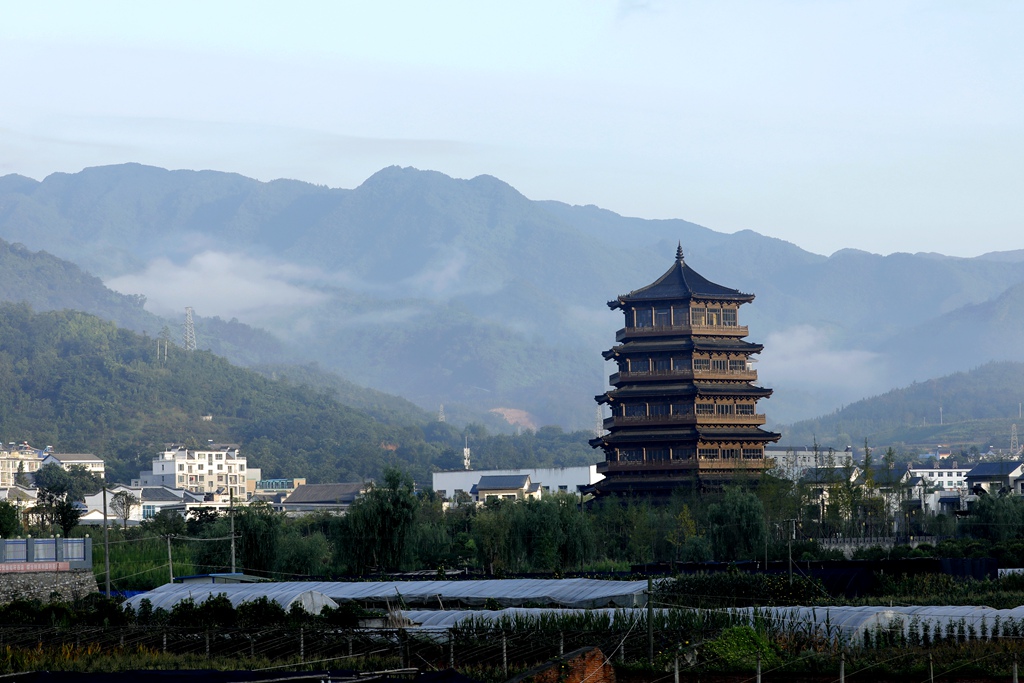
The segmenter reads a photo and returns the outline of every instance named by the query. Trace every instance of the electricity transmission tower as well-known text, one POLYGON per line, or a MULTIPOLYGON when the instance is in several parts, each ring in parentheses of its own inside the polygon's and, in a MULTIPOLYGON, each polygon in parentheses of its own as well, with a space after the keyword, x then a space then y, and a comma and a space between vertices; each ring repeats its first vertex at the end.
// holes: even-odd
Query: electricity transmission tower
POLYGON ((185 312, 185 318, 183 338, 183 345, 186 352, 196 351, 196 341, 192 307, 186 307, 185 312))

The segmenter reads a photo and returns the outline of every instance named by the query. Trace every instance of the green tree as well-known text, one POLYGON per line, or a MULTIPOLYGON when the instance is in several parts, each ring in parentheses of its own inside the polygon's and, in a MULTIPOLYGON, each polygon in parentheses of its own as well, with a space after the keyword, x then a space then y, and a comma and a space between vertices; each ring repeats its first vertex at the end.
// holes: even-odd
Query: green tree
POLYGON ((111 510, 121 521, 122 528, 127 528, 129 520, 134 509, 140 505, 140 500, 130 491, 122 490, 112 494, 109 504, 111 510))
POLYGON ((353 554, 360 571, 375 567, 390 570, 397 569, 400 565, 408 536, 415 516, 417 501, 411 477, 397 469, 389 468, 384 471, 383 480, 380 485, 374 485, 352 505, 346 516, 349 522, 350 543, 354 550, 353 554))
POLYGON ((9 538, 20 534, 21 530, 20 512, 17 507, 6 501, 0 501, 0 537, 5 538, 9 538))
POLYGON ((716 558, 723 560, 751 559, 763 553, 765 534, 765 521, 763 507, 757 497, 753 494, 735 487, 728 487, 721 501, 708 506, 709 533, 716 558))

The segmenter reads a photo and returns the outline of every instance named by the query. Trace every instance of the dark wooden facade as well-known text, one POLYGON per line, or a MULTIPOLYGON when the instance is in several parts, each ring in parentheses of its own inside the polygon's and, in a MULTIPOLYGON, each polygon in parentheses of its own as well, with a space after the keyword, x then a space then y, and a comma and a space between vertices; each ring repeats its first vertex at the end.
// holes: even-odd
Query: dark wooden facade
POLYGON ((686 265, 680 246, 673 266, 655 282, 608 303, 610 308, 623 310, 626 326, 616 333, 616 345, 602 355, 619 366, 609 379, 613 389, 595 398, 599 404, 607 404, 612 412, 603 425, 607 433, 591 441, 591 446, 603 448, 606 460, 597 467, 607 478, 597 484, 597 494, 669 495, 678 488, 715 489, 740 478, 756 477, 772 464, 765 458, 764 444, 778 440, 781 435, 761 429, 767 419, 757 409, 757 400, 771 396, 771 390, 753 385, 758 373, 751 366, 751 356, 764 348, 745 340, 748 330, 739 323, 739 307, 755 297, 708 281, 686 265))

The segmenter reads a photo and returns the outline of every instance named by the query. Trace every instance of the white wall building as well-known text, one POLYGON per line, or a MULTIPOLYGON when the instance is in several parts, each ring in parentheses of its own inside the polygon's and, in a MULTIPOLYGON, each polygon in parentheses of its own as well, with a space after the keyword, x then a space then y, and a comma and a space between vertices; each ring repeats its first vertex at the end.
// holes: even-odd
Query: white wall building
POLYGON ((201 494, 210 502, 229 502, 232 497, 236 503, 246 501, 247 464, 245 456, 240 454, 238 446, 233 444, 220 445, 212 443, 201 449, 190 450, 183 445, 171 444, 152 461, 152 471, 140 473, 140 477, 132 481, 132 487, 163 486, 170 488, 178 488, 201 494))
POLYGON ((473 488, 479 484, 481 478, 486 476, 529 475, 531 483, 538 484, 544 493, 566 492, 578 496, 578 486, 590 486, 605 477, 597 472, 597 464, 586 466, 551 468, 535 468, 476 470, 457 470, 432 473, 432 486, 435 492, 446 500, 453 500, 460 491, 470 496, 473 488))
POLYGON ((50 452, 42 458, 42 465, 55 464, 67 470, 78 465, 101 479, 105 479, 105 465, 103 460, 92 454, 62 454, 50 452))
MULTIPOLYGON (((164 510, 171 510, 186 517, 189 508, 202 506, 203 494, 160 486, 134 487, 119 485, 107 490, 107 518, 108 524, 120 523, 120 515, 112 506, 113 496, 119 492, 127 492, 133 496, 138 503, 132 507, 128 521, 130 526, 155 516, 164 510)), ((102 524, 104 515, 103 500, 103 491, 85 497, 86 512, 80 520, 81 524, 102 524)))

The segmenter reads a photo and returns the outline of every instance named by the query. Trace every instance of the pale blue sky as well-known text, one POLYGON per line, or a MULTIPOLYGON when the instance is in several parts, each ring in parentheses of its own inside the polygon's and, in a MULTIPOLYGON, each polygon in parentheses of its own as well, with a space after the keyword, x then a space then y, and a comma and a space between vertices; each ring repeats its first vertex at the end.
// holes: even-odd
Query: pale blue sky
POLYGON ((33 176, 131 160, 171 168, 211 168, 266 179, 288 177, 339 187, 355 187, 376 170, 393 164, 438 170, 457 177, 494 174, 532 198, 601 206, 629 216, 685 218, 724 232, 750 228, 825 255, 847 246, 876 252, 931 251, 963 256, 1024 247, 1024 4, 1015 2, 826 2, 765 0, 744 2, 421 2, 0 2, 0 172, 33 176))

